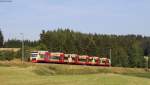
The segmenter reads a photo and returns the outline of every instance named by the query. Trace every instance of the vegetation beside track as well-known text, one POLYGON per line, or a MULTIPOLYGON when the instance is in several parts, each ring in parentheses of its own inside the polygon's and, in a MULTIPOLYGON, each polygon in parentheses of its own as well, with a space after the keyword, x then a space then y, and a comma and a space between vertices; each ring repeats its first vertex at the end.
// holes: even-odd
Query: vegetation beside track
POLYGON ((134 68, 130 68, 112 67, 108 67, 88 66, 73 65, 55 64, 46 64, 42 63, 40 64, 36 64, 25 62, 23 64, 19 61, 15 61, 0 61, 0 80, 4 82, 1 82, 2 85, 21 85, 19 84, 26 85, 69 85, 112 85, 150 85, 150 77, 148 76, 150 73, 144 70, 145 69, 134 68))
POLYGON ((7 67, 14 67, 27 68, 32 67, 32 71, 40 75, 40 74, 45 75, 43 74, 48 75, 46 74, 50 75, 65 74, 65 75, 68 74, 68 75, 71 74, 69 75, 74 74, 87 74, 102 73, 109 73, 124 74, 132 74, 145 73, 149 73, 148 71, 142 68, 131 68, 115 67, 106 67, 94 66, 78 65, 74 65, 58 64, 42 63, 35 63, 23 62, 23 63, 19 60, 13 60, 11 61, 0 61, 0 66, 7 67))

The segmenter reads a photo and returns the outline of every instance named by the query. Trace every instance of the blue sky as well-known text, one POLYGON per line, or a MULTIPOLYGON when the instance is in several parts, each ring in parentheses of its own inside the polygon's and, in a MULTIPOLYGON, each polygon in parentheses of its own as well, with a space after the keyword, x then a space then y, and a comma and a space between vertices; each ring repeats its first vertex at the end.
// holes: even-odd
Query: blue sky
POLYGON ((0 27, 2 30, 6 41, 9 38, 14 38, 21 39, 21 37, 20 33, 24 33, 25 37, 25 39, 35 40, 39 39, 39 35, 42 29, 49 30, 57 29, 59 27, 66 28, 70 28, 76 31, 80 31, 85 33, 89 33, 112 34, 119 34, 117 35, 124 34, 122 35, 131 34, 139 34, 147 36, 150 36, 150 0, 13 0, 11 1, 13 2, 9 3, 0 2, 0 27))

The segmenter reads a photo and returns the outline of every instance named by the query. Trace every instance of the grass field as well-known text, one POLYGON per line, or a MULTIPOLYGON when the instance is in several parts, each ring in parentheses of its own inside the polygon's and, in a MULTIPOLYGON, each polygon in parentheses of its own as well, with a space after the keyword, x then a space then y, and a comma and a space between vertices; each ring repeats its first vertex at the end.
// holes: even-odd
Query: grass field
POLYGON ((109 68, 97 67, 83 66, 69 65, 45 64, 27 64, 27 63, 23 65, 11 63, 4 64, 0 63, 0 85, 150 85, 150 73, 148 72, 146 72, 142 69, 123 68, 109 68))

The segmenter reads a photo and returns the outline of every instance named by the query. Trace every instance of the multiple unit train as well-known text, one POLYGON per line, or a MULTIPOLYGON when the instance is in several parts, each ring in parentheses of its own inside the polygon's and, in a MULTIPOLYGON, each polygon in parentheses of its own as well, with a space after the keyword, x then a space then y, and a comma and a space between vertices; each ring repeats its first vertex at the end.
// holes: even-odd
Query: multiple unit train
POLYGON ((36 63, 42 63, 40 62, 47 63, 53 63, 66 64, 70 64, 83 65, 87 65, 102 66, 111 66, 111 64, 110 59, 106 58, 101 58, 94 56, 83 55, 71 54, 65 54, 61 52, 56 52, 40 51, 33 51, 35 52, 31 52, 31 54, 30 58, 31 62, 36 63))

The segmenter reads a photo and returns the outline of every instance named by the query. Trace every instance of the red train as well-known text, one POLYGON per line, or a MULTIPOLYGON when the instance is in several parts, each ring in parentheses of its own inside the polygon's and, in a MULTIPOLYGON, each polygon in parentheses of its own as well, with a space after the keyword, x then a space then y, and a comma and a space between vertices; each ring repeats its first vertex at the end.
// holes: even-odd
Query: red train
POLYGON ((83 65, 87 65, 102 66, 110 66, 111 64, 110 59, 106 58, 101 58, 94 56, 83 55, 71 54, 65 54, 60 52, 56 52, 40 51, 33 51, 35 52, 31 52, 31 54, 30 58, 31 62, 36 63, 44 62, 45 63, 53 63, 68 64, 72 64, 83 65))

